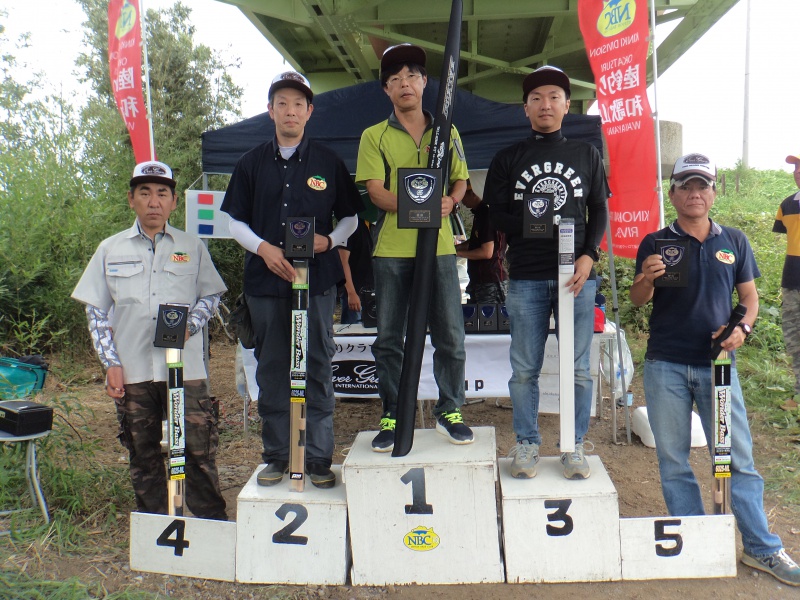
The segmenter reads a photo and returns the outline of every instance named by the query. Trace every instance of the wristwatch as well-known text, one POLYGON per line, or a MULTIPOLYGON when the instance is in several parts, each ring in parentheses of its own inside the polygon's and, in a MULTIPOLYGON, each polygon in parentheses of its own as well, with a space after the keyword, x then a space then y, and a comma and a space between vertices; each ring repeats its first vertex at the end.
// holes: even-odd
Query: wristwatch
POLYGON ((742 322, 741 321, 738 325, 739 329, 740 327, 744 333, 746 339, 752 332, 752 328, 749 324, 742 322))

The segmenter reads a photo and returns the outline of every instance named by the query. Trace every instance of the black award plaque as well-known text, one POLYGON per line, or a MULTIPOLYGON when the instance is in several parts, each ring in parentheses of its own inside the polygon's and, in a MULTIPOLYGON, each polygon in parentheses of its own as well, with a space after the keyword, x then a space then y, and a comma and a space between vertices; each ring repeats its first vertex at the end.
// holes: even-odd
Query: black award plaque
POLYGON ((536 193, 532 194, 523 194, 523 238, 545 238, 552 239, 554 236, 553 224, 554 206, 555 197, 553 193, 536 193))
POLYGON ((664 263, 666 270, 664 274, 654 280, 654 287, 685 287, 688 285, 689 267, 689 257, 690 251, 689 240, 683 239, 655 239, 655 250, 656 254, 660 254, 664 263))
POLYGON ((314 257, 314 246, 315 224, 314 217, 289 217, 286 224, 285 247, 285 257, 293 259, 305 259, 314 257))
POLYGON ((404 229, 439 229, 441 225, 441 215, 443 190, 441 169, 425 168, 397 168, 397 175, 398 179, 397 192, 398 211, 397 216, 398 222, 397 227, 404 229))
POLYGON ((158 310, 156 332, 154 343, 154 347, 184 349, 189 309, 188 305, 170 304, 160 304, 158 310))

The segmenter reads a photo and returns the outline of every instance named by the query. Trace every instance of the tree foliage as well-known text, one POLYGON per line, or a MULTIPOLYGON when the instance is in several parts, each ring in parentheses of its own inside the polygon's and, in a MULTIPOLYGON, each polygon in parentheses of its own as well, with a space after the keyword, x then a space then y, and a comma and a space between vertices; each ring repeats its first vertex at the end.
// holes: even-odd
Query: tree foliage
MULTIPOLYGON (((134 159, 129 137, 111 95, 107 54, 107 0, 78 0, 86 13, 84 53, 77 59, 85 81, 91 84, 92 95, 81 107, 70 104, 71 99, 55 96, 32 98, 31 91, 42 87, 36 76, 25 82, 15 75, 15 46, 4 34, 4 14, 0 10, 0 354, 14 355, 89 348, 82 306, 68 298, 87 262, 101 240, 132 224, 133 215, 127 205, 126 194, 134 159)), ((235 86, 229 74, 230 67, 206 46, 195 44, 190 8, 179 3, 164 12, 148 11, 148 33, 157 156, 174 168, 180 193, 201 175, 201 133, 238 117, 241 89, 235 86)), ((237 272, 228 277, 240 277, 241 252, 231 244, 212 246, 212 253, 220 253, 218 260, 237 272)), ((173 223, 182 228, 182 209, 173 218, 173 223)), ((24 35, 16 45, 26 44, 24 35)))

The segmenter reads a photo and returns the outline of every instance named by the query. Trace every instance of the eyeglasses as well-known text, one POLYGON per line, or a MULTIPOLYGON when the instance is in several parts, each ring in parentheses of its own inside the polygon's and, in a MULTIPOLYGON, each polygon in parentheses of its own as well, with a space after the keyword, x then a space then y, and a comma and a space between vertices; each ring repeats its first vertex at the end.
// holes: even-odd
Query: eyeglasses
POLYGON ((414 83, 421 78, 421 75, 417 73, 413 73, 405 76, 393 76, 387 80, 387 84, 393 86, 406 81, 410 84, 414 83))

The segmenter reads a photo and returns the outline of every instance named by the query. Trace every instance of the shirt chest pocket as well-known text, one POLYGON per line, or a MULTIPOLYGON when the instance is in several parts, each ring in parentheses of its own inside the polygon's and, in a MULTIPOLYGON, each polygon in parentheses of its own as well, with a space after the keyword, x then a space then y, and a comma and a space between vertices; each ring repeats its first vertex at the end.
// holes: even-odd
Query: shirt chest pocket
POLYGON ((192 305, 197 301, 196 295, 198 272, 198 263, 181 263, 169 262, 164 265, 164 272, 166 279, 166 283, 162 290, 166 295, 165 297, 170 302, 184 303, 192 305))
POLYGON ((142 303, 145 293, 144 263, 140 260, 122 260, 106 263, 106 277, 116 304, 142 303))

